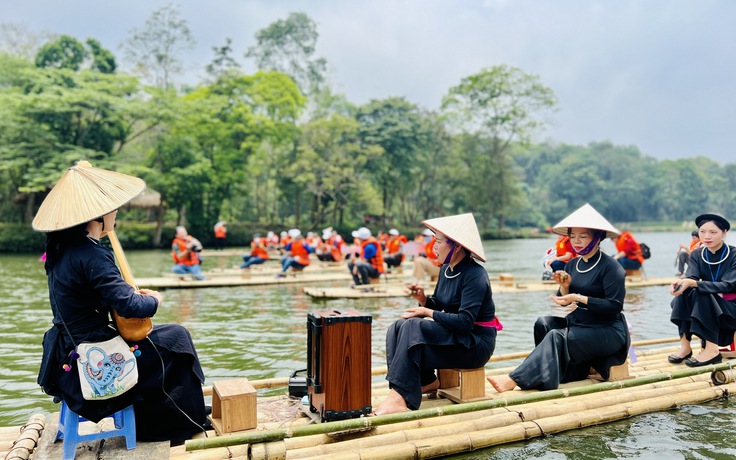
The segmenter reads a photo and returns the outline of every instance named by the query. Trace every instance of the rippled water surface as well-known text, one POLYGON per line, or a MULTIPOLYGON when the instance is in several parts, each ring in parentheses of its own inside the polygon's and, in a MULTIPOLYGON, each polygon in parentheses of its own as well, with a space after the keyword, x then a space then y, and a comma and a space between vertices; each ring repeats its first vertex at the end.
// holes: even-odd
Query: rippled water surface
MULTIPOLYGON (((165 303, 154 318, 154 323, 176 322, 186 326, 192 333, 208 383, 226 378, 246 377, 252 380, 286 376, 295 370, 306 367, 306 318, 308 312, 329 309, 355 309, 373 316, 372 334, 373 366, 384 366, 385 330, 412 301, 407 298, 351 300, 314 300, 303 294, 299 285, 289 286, 214 288, 164 291, 165 303)), ((623 421, 514 444, 456 457, 515 459, 538 458, 564 459, 639 458, 725 459, 736 457, 736 436, 732 427, 736 411, 730 401, 719 401, 707 404, 640 416, 623 421)), ((21 425, 35 412, 51 412, 59 410, 35 383, 41 352, 41 339, 51 322, 46 281, 38 255, 1 255, 0 259, 0 300, 2 348, 0 355, 0 426, 21 425)), ((533 346, 531 326, 538 315, 560 313, 544 293, 494 294, 498 316, 506 327, 498 336, 496 354, 526 351, 533 346)), ((625 308, 633 340, 673 337, 677 331, 669 321, 669 295, 665 286, 628 290, 625 308)), ((521 276, 541 276, 540 258, 556 238, 486 242, 487 270, 493 274, 506 272, 521 276)), ((679 233, 643 233, 636 236, 652 248, 652 257, 645 265, 648 277, 669 277, 675 274, 674 258, 679 242, 689 242, 689 229, 679 233)), ((128 251, 126 255, 136 277, 159 276, 170 269, 170 258, 167 251, 128 251)), ((205 262, 205 268, 238 263, 236 258, 220 262, 213 257, 205 262)), ((612 254, 613 245, 607 240, 603 250, 612 254)))

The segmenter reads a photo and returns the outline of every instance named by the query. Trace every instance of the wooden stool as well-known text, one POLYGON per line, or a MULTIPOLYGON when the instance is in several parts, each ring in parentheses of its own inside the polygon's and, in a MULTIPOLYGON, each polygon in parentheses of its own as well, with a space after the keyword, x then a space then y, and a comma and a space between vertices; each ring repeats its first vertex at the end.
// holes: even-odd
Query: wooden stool
POLYGON ((461 403, 485 399, 485 368, 478 368, 474 369, 442 369, 438 370, 438 376, 440 383, 438 394, 457 403, 461 403))
POLYGON ((608 381, 610 382, 615 381, 619 381, 628 379, 633 377, 629 373, 629 369, 628 356, 627 360, 622 364, 610 367, 609 377, 608 381))
POLYGON ((213 386, 211 421, 214 428, 219 435, 253 428, 257 428, 257 412, 256 391, 246 378, 214 381, 213 386))

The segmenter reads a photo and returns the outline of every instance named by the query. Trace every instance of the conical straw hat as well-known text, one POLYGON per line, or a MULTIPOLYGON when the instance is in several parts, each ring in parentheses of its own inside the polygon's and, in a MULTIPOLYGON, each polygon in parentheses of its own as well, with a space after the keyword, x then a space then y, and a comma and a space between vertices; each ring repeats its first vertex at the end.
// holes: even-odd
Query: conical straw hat
POLYGON ((66 229, 82 223, 96 219, 117 209, 144 191, 147 186, 142 179, 120 173, 92 167, 87 161, 81 161, 76 165, 69 168, 44 200, 39 209, 32 223, 33 230, 44 232, 50 232, 66 229))
POLYGON ((567 235, 569 228, 585 228, 606 231, 606 237, 611 238, 620 234, 620 232, 589 204, 587 203, 566 217, 551 229, 556 233, 562 235, 567 235))
POLYGON ((472 213, 430 219, 421 223, 435 232, 440 232, 450 239, 456 242, 472 253, 474 257, 484 262, 486 260, 479 232, 474 218, 472 213))

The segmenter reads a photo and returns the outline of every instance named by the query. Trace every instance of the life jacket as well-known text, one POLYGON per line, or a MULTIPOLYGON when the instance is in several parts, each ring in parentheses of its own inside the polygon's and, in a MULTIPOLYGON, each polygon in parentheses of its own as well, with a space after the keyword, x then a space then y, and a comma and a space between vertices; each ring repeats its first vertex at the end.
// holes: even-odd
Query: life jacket
POLYGON ((572 247, 569 236, 561 236, 558 240, 556 244, 556 256, 563 256, 568 252, 572 254, 571 259, 577 257, 576 253, 572 247))
POLYGON ((387 248, 388 243, 390 238, 390 235, 386 233, 385 233, 381 235, 379 242, 382 248, 387 248))
POLYGON ((284 248, 289 244, 291 243, 291 239, 287 234, 287 236, 280 238, 279 242, 282 248, 284 248))
POLYGON ((291 245, 290 250, 292 257, 301 265, 306 266, 310 264, 309 253, 308 249, 306 248, 305 239, 298 239, 291 242, 290 245, 291 245))
POLYGON ((214 229, 214 233, 216 238, 226 238, 226 235, 227 231, 225 226, 221 225, 217 225, 214 229))
POLYGON ((343 242, 335 236, 332 236, 325 241, 324 242, 324 247, 323 251, 329 251, 335 261, 343 261, 343 254, 341 248, 343 242))
POLYGON ((627 259, 637 260, 641 265, 644 261, 641 248, 638 242, 636 241, 631 233, 627 231, 623 231, 616 242, 616 247, 618 252, 625 252, 627 259))
POLYGON ((362 241, 361 246, 361 257, 363 257, 364 252, 367 245, 372 244, 376 245, 376 253, 374 257, 368 260, 370 263, 378 272, 380 274, 384 273, 385 269, 384 266, 384 262, 382 253, 382 249, 379 243, 376 238, 371 236, 369 239, 362 241))
POLYGON ((693 250, 698 248, 702 246, 702 241, 699 239, 695 239, 697 240, 692 240, 690 244, 690 252, 694 251, 693 250))
POLYGON ((434 251, 433 247, 436 241, 436 239, 433 235, 431 239, 425 246, 425 250, 427 257, 433 264, 437 266, 441 266, 442 262, 438 260, 438 255, 434 251))
POLYGON ((251 242, 251 256, 257 257, 264 260, 269 260, 270 257, 266 249, 264 242, 265 240, 261 239, 260 243, 251 242))
POLYGON ((198 265, 200 261, 197 253, 193 251, 188 251, 186 255, 180 256, 182 254, 187 250, 187 245, 188 241, 184 238, 176 237, 172 243, 172 251, 171 253, 174 263, 189 266, 198 265))
POLYGON ((402 247, 402 244, 406 244, 408 242, 407 238, 403 235, 398 235, 400 236, 393 237, 389 239, 387 247, 387 253, 392 256, 398 253, 402 262, 405 256, 401 251, 402 247))

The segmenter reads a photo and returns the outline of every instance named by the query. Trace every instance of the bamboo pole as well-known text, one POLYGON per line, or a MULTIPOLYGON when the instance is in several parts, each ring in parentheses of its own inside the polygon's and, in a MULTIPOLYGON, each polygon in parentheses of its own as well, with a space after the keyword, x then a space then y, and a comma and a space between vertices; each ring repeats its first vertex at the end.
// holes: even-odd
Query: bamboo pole
MULTIPOLYGON (((337 436, 322 435, 303 438, 292 438, 281 441, 287 450, 289 459, 298 459, 321 455, 329 455, 344 450, 359 449, 382 445, 386 446, 408 441, 424 442, 428 439, 460 432, 468 432, 483 429, 493 429, 521 421, 527 421, 545 417, 557 416, 572 412, 625 404, 641 400, 710 388, 710 383, 706 375, 698 381, 658 388, 656 383, 637 388, 613 390, 607 395, 595 394, 578 396, 563 403, 558 401, 545 401, 529 405, 511 406, 501 409, 453 415, 413 422, 407 422, 386 426, 378 427, 365 434, 363 438, 342 440, 337 436)), ((253 455, 251 459, 256 460, 265 458, 253 455)))
POLYGON ((628 388, 664 380, 675 379, 732 367, 729 363, 680 370, 669 373, 655 375, 614 382, 606 382, 575 388, 538 392, 517 397, 512 396, 423 410, 345 420, 293 428, 233 434, 207 439, 186 440, 186 450, 196 450, 234 445, 274 441, 289 437, 302 436, 339 431, 372 428, 370 427, 423 418, 480 410, 551 399, 563 398, 573 395, 586 394, 618 388, 628 388))
POLYGON ((30 418, 28 422, 20 428, 20 432, 17 438, 13 443, 12 447, 5 456, 5 460, 25 460, 29 458, 37 445, 40 437, 46 425, 46 417, 42 414, 33 414, 30 418))
MULTIPOLYGON (((119 316, 117 312, 113 309, 113 316, 121 336, 125 339, 132 342, 137 342, 146 338, 153 328, 151 318, 127 318, 119 316)), ((119 265, 124 280, 135 289, 137 288, 125 254, 113 229, 107 234, 119 265)))
MULTIPOLYGON (((642 403, 634 401, 627 407, 610 406, 566 414, 545 417, 531 421, 523 421, 493 429, 484 428, 442 436, 429 436, 421 441, 411 440, 398 445, 370 447, 358 450, 340 450, 329 455, 331 459, 352 459, 371 460, 388 458, 402 459, 430 458, 466 452, 510 442, 519 441, 592 425, 604 423, 623 417, 629 417, 641 413, 667 409, 681 405, 702 402, 720 397, 727 391, 717 388, 706 388, 699 391, 654 397, 642 403)), ((317 455, 309 458, 322 458, 322 455, 317 455)))

